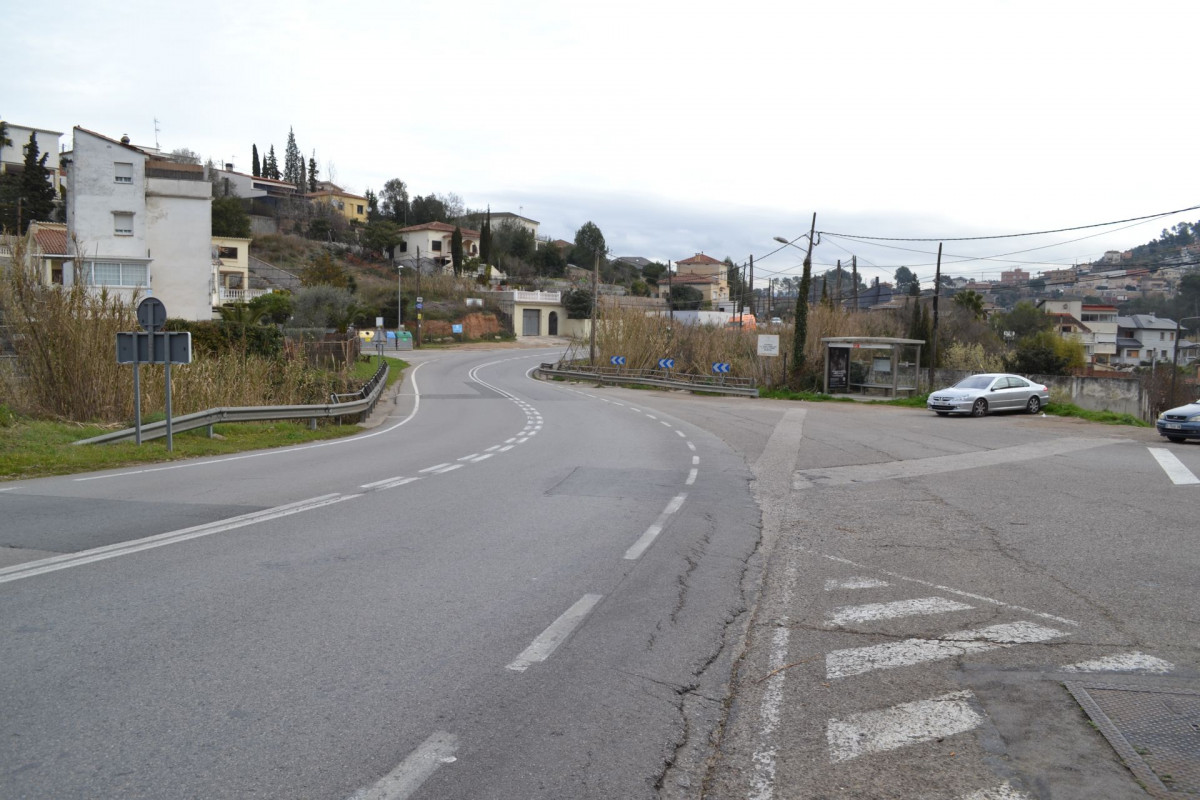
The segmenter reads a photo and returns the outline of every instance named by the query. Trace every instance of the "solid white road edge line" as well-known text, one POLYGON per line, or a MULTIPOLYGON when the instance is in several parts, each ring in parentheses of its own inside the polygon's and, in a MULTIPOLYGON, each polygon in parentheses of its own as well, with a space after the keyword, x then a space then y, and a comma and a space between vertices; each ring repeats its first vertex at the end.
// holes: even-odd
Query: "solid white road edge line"
POLYGON ((983 717, 969 705, 973 695, 968 689, 938 697, 894 706, 883 710, 858 713, 841 720, 829 719, 826 732, 831 761, 835 763, 855 758, 868 753, 887 751, 972 730, 983 722, 983 717))
POLYGON ((130 541, 35 561, 0 569, 0 584, 147 550, 316 509, 362 496, 358 494, 344 495, 332 494, 210 523, 130 541))
MULTIPOLYGON (((785 678, 790 635, 789 618, 785 613, 775 622, 769 661, 769 667, 773 674, 768 678, 759 709, 761 725, 758 736, 758 744, 752 758, 754 772, 750 779, 751 789, 749 800, 772 800, 775 785, 777 748, 773 739, 780 722, 783 705, 783 687, 785 678)), ((791 608, 797 571, 795 563, 788 563, 785 571, 780 607, 786 610, 791 608)))
POLYGON ((645 532, 626 552, 624 556, 624 560, 636 560, 640 558, 661 532, 668 519, 673 513, 677 512, 686 500, 687 494, 683 492, 672 499, 656 520, 645 532))
POLYGON ((586 594, 559 617, 522 652, 514 661, 507 665, 507 669, 519 672, 525 671, 530 665, 546 660, 571 634, 581 623, 602 598, 600 594, 586 594))
POLYGON ((1163 448, 1147 448, 1160 466, 1175 485, 1189 485, 1200 484, 1200 479, 1187 468, 1170 450, 1163 448))
POLYGON ((413 795, 436 770, 443 765, 455 761, 458 748, 458 737, 440 730, 432 735, 398 765, 395 769, 372 786, 355 792, 348 800, 405 800, 413 795))

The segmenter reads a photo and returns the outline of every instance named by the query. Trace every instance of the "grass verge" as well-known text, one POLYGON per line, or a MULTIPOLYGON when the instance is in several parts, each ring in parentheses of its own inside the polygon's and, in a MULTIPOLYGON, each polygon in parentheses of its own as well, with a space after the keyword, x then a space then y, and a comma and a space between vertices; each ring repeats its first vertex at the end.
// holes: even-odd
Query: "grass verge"
MULTIPOLYGON (((0 413, 0 481, 70 474, 192 458, 217 456, 350 436, 363 430, 354 424, 320 423, 316 430, 310 430, 306 420, 251 423, 227 423, 214 426, 215 437, 210 439, 204 428, 174 434, 174 451, 167 451, 165 438, 147 440, 140 447, 131 441, 96 445, 74 445, 75 441, 110 432, 110 428, 93 425, 35 420, 0 413)), ((369 379, 378 367, 377 357, 368 362, 360 361, 354 367, 355 378, 364 381, 369 379)), ((388 359, 390 363, 388 386, 402 378, 407 363, 399 359, 388 359)))

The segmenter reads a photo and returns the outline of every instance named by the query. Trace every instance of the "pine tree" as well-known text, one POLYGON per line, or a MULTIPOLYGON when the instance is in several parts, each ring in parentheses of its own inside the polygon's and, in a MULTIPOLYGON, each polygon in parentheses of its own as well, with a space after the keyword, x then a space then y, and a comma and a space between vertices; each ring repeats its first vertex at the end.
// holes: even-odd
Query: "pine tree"
POLYGON ((270 178, 276 180, 280 180, 280 173, 273 145, 271 145, 267 155, 263 170, 263 177, 270 178))
POLYGON ((285 152, 285 162, 283 176, 283 180, 295 185, 302 193, 305 189, 304 183, 301 178, 301 174, 303 167, 303 159, 297 145, 293 130, 290 127, 285 152))
POLYGON ((50 172, 45 166, 49 153, 40 154, 35 132, 31 132, 29 141, 23 148, 25 156, 24 166, 19 185, 23 209, 20 229, 22 233, 27 229, 30 222, 36 220, 48 220, 54 208, 55 190, 50 180, 50 172))
POLYGON ((255 177, 261 177, 261 168, 260 159, 256 144, 252 144, 252 175, 255 177))

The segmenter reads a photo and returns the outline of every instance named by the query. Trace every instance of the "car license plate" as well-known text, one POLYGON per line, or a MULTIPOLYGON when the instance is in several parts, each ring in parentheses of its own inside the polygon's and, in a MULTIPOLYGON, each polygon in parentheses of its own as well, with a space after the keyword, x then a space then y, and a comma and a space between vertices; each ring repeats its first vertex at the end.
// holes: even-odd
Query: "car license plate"
POLYGON ((1177 430, 1181 429, 1182 425, 1178 423, 1165 423, 1164 426, 1166 429, 1177 430))

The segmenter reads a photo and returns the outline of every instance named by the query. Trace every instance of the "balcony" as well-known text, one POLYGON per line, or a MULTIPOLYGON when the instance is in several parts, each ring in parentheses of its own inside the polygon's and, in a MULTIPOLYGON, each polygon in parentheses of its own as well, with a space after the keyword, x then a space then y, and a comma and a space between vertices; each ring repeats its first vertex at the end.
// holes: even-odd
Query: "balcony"
POLYGON ((245 303, 256 298, 269 293, 269 289, 232 289, 222 287, 212 294, 212 306, 219 306, 234 303, 245 303))

